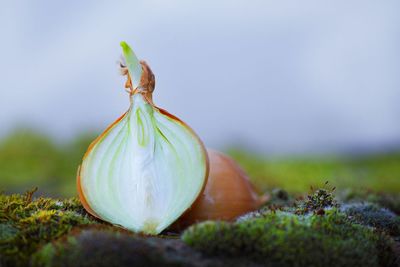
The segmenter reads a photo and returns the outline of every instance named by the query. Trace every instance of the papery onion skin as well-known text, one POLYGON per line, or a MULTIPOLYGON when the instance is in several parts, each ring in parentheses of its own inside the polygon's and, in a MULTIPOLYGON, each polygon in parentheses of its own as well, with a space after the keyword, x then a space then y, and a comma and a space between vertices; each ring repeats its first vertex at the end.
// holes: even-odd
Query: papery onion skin
POLYGON ((207 148, 209 160, 210 168, 209 174, 205 190, 188 211, 174 224, 172 228, 177 229, 181 229, 195 223, 208 220, 218 220, 231 221, 244 214, 256 210, 267 201, 268 195, 260 197, 258 193, 243 170, 239 166, 235 161, 222 153, 212 149, 207 148))

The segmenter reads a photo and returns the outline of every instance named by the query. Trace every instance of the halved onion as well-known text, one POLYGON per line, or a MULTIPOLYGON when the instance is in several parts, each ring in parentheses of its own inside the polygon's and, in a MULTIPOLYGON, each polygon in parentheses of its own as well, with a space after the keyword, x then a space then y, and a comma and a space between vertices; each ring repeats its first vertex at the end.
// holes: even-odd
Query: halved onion
POLYGON ((125 43, 121 43, 127 65, 128 80, 127 85, 130 89, 130 107, 127 112, 106 129, 88 148, 78 172, 77 183, 80 199, 87 211, 100 219, 136 232, 151 234, 158 234, 172 223, 190 207, 203 190, 208 174, 208 159, 206 151, 201 141, 189 126, 176 117, 166 111, 155 106, 152 101, 152 94, 154 87, 154 76, 145 62, 139 62, 130 47, 125 43))

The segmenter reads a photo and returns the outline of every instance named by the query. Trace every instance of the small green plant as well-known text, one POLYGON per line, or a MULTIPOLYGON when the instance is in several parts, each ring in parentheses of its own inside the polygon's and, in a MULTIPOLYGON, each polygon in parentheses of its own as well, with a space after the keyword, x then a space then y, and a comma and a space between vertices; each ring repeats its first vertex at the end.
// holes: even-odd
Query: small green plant
MULTIPOLYGON (((340 207, 334 196, 335 187, 329 188, 323 188, 315 190, 311 187, 312 192, 303 200, 298 201, 296 211, 297 214, 303 214, 311 212, 315 214, 322 215, 325 213, 325 208, 340 207)), ((328 182, 325 182, 325 187, 328 187, 328 182)))

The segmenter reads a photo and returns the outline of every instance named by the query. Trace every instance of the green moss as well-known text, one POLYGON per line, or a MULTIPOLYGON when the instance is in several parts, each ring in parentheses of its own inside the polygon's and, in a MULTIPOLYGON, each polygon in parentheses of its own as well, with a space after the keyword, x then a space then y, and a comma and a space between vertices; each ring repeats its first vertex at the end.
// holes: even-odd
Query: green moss
MULTIPOLYGON (((340 211, 331 190, 319 189, 303 199, 297 201, 297 208, 283 204, 279 209, 269 206, 241 218, 235 223, 217 222, 207 222, 193 226, 184 232, 181 239, 138 236, 129 232, 104 224, 87 214, 77 198, 61 200, 46 198, 34 198, 34 189, 22 195, 8 195, 0 194, 0 266, 104 266, 257 266, 261 265, 296 266, 394 266, 393 241, 386 233, 399 235, 398 218, 394 214, 373 204, 356 204, 342 205, 340 211), (323 213, 315 212, 323 209, 323 213), (190 246, 185 246, 181 240, 190 246)), ((277 200, 285 202, 293 198, 281 192, 275 192, 277 200)))
POLYGON ((34 189, 22 195, 19 194, 9 195, 0 194, 0 228, 1 232, 0 239, 0 265, 9 266, 26 266, 29 260, 30 255, 40 246, 55 238, 59 237, 69 232, 73 227, 91 224, 98 224, 99 222, 85 212, 78 199, 74 198, 65 200, 61 200, 44 198, 33 199, 34 189))
POLYGON ((349 222, 346 216, 335 209, 331 209, 323 216, 310 214, 306 215, 297 215, 288 212, 280 211, 265 213, 263 217, 240 221, 235 223, 217 222, 206 222, 192 226, 183 233, 182 240, 187 244, 209 255, 235 257, 249 257, 264 264, 276 264, 280 266, 334 266, 390 266, 394 260, 394 255, 391 251, 393 241, 389 238, 376 233, 370 228, 349 222))
POLYGON ((397 216, 392 212, 375 204, 369 203, 354 203, 352 204, 344 205, 341 210, 350 217, 350 219, 358 223, 368 226, 370 226, 394 236, 400 236, 400 217, 397 216))

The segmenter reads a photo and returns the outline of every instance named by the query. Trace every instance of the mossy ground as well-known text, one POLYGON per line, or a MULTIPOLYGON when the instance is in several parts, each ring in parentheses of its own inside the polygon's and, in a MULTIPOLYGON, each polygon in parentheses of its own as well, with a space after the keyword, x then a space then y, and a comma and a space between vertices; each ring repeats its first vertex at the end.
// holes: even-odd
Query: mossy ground
POLYGON ((35 189, 24 194, 0 195, 0 226, 1 232, 0 237, 0 264, 6 266, 26 266, 29 262, 31 254, 36 251, 38 247, 46 243, 66 234, 74 228, 80 226, 100 223, 85 211, 77 198, 74 198, 62 200, 46 198, 41 198, 33 199, 33 194, 35 189))
POLYGON ((280 211, 265 213, 263 217, 240 221, 235 223, 213 222, 206 222, 193 226, 184 232, 183 239, 186 243, 210 255, 222 255, 234 257, 239 255, 256 261, 278 266, 390 266, 395 260, 379 248, 382 246, 389 250, 393 243, 385 237, 380 238, 372 229, 348 222, 346 218, 336 210, 329 210, 324 216, 306 215, 299 216, 291 213, 280 211))
POLYGON ((163 235, 156 237, 143 236, 100 222, 87 213, 76 198, 61 200, 46 198, 34 198, 33 191, 20 195, 0 195, 0 266, 228 266, 395 266, 399 265, 396 241, 399 237, 399 218, 395 213, 384 207, 369 203, 343 203, 335 198, 330 189, 318 189, 310 195, 295 199, 283 190, 274 190, 272 200, 260 210, 241 217, 235 222, 220 222, 212 221, 200 223, 192 226, 180 233, 173 233, 165 231, 163 235))

